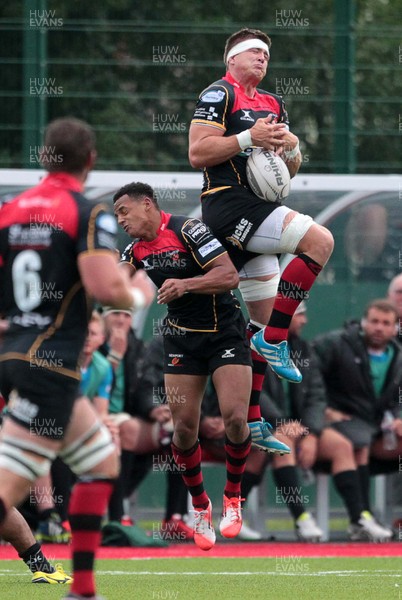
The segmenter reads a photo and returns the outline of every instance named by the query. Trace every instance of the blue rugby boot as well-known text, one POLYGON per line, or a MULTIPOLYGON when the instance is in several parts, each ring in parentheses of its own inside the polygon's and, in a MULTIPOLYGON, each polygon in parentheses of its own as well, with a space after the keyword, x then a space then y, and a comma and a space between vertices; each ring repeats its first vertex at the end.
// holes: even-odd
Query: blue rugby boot
POLYGON ((269 453, 274 453, 282 455, 285 454, 290 454, 291 451, 289 447, 274 437, 272 433, 272 426, 266 421, 263 419, 260 421, 247 423, 250 429, 252 445, 269 453))
POLYGON ((284 340, 277 344, 272 344, 265 341, 264 336, 264 330, 261 330, 252 336, 250 343, 251 348, 266 360, 270 367, 279 377, 287 380, 293 383, 300 383, 302 380, 302 375, 291 358, 288 342, 284 340))

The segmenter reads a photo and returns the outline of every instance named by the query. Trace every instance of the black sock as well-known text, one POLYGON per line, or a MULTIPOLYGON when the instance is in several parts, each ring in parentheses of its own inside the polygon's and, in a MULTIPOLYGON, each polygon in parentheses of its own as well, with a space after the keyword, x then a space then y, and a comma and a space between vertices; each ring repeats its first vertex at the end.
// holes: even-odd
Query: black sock
POLYGON ((165 518, 166 521, 170 520, 173 514, 178 514, 183 515, 187 513, 187 504, 188 492, 183 480, 179 472, 175 470, 169 470, 167 473, 166 507, 165 518))
POLYGON ((349 470, 347 471, 340 472, 333 476, 333 480, 336 488, 344 503, 350 518, 351 523, 357 524, 360 518, 363 506, 359 476, 357 470, 349 470))
POLYGON ((279 468, 273 470, 273 474, 276 484, 277 490, 276 494, 280 493, 287 505, 291 513, 294 520, 301 516, 305 511, 302 501, 302 491, 297 472, 296 467, 292 465, 279 468))
POLYGON ((363 505, 363 510, 371 512, 370 509, 370 474, 368 465, 360 465, 358 468, 359 479, 360 481, 361 494, 363 505))
POLYGON ((259 485, 262 480, 262 475, 259 475, 246 471, 243 474, 241 484, 241 497, 247 500, 249 494, 252 488, 259 485))
POLYGON ((117 480, 110 498, 108 507, 109 521, 115 521, 120 522, 124 514, 124 493, 124 484, 120 472, 120 476, 117 480))
POLYGON ((35 544, 19 555, 19 556, 25 563, 28 567, 32 573, 39 571, 47 573, 53 573, 55 569, 48 561, 45 556, 44 556, 39 543, 35 543, 35 544))

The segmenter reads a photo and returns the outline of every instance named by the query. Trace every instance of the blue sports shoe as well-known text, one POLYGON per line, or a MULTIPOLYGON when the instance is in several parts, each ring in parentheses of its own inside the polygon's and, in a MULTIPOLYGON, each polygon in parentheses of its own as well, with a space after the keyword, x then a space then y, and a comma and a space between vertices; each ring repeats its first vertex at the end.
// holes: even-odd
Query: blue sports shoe
POLYGON ((250 428, 252 445, 269 453, 276 453, 281 455, 286 454, 290 454, 291 450, 288 446, 275 438, 272 434, 272 426, 263 419, 260 421, 248 423, 249 428, 250 428))
POLYGON ((265 341, 264 336, 264 330, 262 329, 252 336, 250 343, 251 348, 265 359, 271 368, 279 377, 287 380, 293 383, 300 383, 302 380, 302 375, 291 358, 288 343, 287 341, 282 341, 277 344, 271 344, 265 341))

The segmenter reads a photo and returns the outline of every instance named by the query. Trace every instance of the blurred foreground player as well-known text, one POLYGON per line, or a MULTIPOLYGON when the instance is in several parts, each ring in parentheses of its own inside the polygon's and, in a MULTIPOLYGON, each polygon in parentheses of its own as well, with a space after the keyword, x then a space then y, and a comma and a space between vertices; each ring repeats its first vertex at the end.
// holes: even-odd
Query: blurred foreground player
POLYGON ((88 400, 78 396, 79 373, 78 358, 85 338, 89 313, 88 297, 121 308, 132 308, 133 296, 124 275, 118 267, 115 255, 116 221, 99 205, 90 204, 82 194, 84 183, 96 157, 94 132, 85 122, 66 117, 52 122, 47 128, 41 157, 43 165, 49 173, 36 187, 23 193, 0 209, 0 314, 9 322, 0 345, 0 373, 1 391, 9 405, 0 438, 0 525, 4 522, 12 507, 23 501, 35 479, 47 473, 52 462, 58 454, 79 477, 70 501, 70 515, 74 579, 68 599, 96 598, 94 575, 94 555, 100 539, 100 524, 118 472, 118 457, 108 431, 100 422, 94 409, 88 400))

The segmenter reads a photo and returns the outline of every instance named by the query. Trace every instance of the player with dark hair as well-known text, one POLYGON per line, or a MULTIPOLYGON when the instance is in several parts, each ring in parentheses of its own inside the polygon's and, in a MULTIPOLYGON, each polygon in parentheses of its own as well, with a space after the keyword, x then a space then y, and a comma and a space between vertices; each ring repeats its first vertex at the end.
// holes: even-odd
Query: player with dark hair
POLYGON ((242 526, 240 486, 251 441, 246 419, 251 386, 251 368, 250 353, 245 333, 245 324, 239 304, 230 290, 238 284, 238 275, 225 250, 206 225, 197 219, 167 214, 160 210, 151 187, 141 183, 134 183, 123 187, 114 196, 114 209, 119 224, 132 238, 140 238, 125 249, 122 258, 127 270, 144 269, 159 289, 157 299, 159 304, 168 304, 168 313, 163 325, 165 389, 174 422, 174 432, 172 445, 173 455, 191 495, 195 513, 194 541, 202 550, 209 550, 215 542, 211 503, 203 485, 201 466, 201 450, 198 439, 201 404, 209 373, 216 388, 226 433, 225 448, 227 476, 223 499, 223 516, 219 526, 222 536, 232 538, 238 534, 242 526))
POLYGON ((203 219, 227 250, 239 272, 240 280, 239 288, 249 311, 248 335, 251 340, 253 364, 253 385, 250 403, 249 420, 253 443, 269 451, 283 451, 283 446, 270 435, 269 425, 261 420, 259 398, 267 361, 271 368, 281 377, 297 383, 301 381, 301 374, 291 359, 287 339, 289 324, 298 305, 305 298, 319 273, 331 254, 333 247, 333 238, 329 231, 316 223, 309 217, 280 204, 267 202, 258 198, 250 189, 246 175, 246 161, 253 147, 261 147, 278 152, 284 160, 292 178, 298 171, 302 160, 299 148, 299 140, 289 129, 288 115, 282 98, 257 87, 266 75, 270 55, 271 39, 260 30, 244 28, 229 37, 225 46, 224 60, 227 67, 226 76, 207 87, 200 95, 190 127, 189 138, 189 157, 191 165, 204 170, 204 183, 201 196, 203 219), (287 266, 280 278, 277 254, 288 253, 297 255, 287 266))
POLYGON ((61 118, 51 123, 46 130, 41 162, 50 173, 35 187, 21 194, 0 209, 0 313, 8 325, 0 343, 0 371, 1 391, 8 404, 0 439, 0 525, 4 523, 13 506, 22 502, 27 495, 31 484, 39 477, 48 473, 52 462, 58 454, 79 477, 70 501, 70 520, 72 532, 72 554, 74 578, 68 599, 91 598, 95 600, 94 555, 100 540, 100 526, 118 471, 118 457, 107 428, 101 424, 92 405, 78 393, 79 379, 78 358, 86 336, 90 298, 124 309, 132 307, 134 300, 128 282, 118 265, 115 253, 115 235, 117 228, 114 218, 106 213, 103 206, 90 204, 82 194, 85 180, 96 159, 95 138, 92 129, 84 122, 71 118, 61 118))

